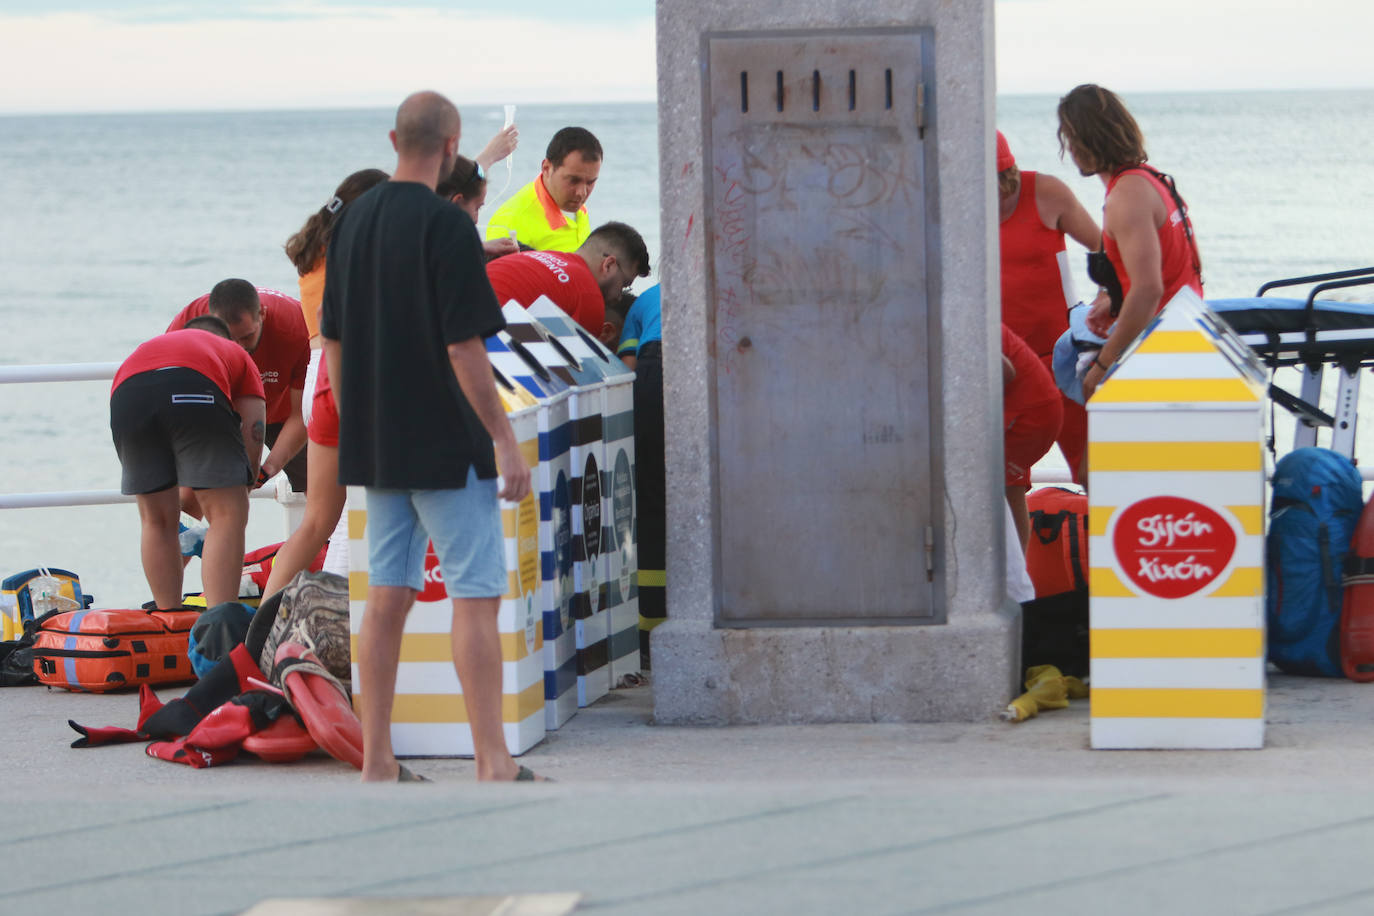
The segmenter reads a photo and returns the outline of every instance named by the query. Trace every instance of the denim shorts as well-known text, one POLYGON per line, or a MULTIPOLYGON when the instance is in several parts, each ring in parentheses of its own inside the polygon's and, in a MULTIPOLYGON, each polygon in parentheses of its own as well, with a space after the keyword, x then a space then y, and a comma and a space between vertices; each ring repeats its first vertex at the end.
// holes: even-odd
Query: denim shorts
POLYGON ((367 489, 367 534, 369 549, 369 584, 380 586, 405 586, 421 592, 424 585, 424 565, 427 543, 432 540, 449 598, 486 598, 503 596, 507 590, 503 532, 498 499, 497 479, 479 480, 472 468, 463 488, 428 490, 367 489))

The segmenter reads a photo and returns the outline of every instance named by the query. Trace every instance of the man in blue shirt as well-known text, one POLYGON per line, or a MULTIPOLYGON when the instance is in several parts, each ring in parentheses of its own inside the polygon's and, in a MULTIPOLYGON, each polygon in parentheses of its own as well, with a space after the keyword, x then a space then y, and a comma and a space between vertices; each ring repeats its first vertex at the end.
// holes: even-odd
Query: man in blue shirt
POLYGON ((636 464, 636 497, 639 509, 638 522, 641 663, 644 670, 650 670, 649 632, 666 618, 665 586, 666 582, 666 491, 664 449, 663 383, 661 349, 661 307, 660 286, 656 284, 638 297, 628 311, 617 352, 626 365, 635 370, 634 401, 636 464))
POLYGON ((627 313, 616 353, 629 368, 637 370, 640 348, 649 343, 661 344, 661 307, 660 286, 656 284, 636 299, 627 313))

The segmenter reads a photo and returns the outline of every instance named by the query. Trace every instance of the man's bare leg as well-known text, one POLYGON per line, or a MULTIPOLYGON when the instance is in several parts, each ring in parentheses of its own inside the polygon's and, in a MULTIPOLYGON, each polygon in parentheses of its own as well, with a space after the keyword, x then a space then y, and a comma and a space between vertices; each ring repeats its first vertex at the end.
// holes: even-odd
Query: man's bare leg
POLYGON ((208 527, 202 552, 201 578, 207 607, 238 600, 243 571, 245 532, 249 509, 247 488, 242 486, 197 490, 197 497, 205 512, 208 527))
POLYGON ((147 581, 158 608, 166 609, 179 608, 182 603, 183 564, 178 535, 180 500, 177 489, 173 487, 165 490, 136 496, 141 526, 140 546, 142 563, 147 581))
POLYGON ((452 651, 456 670, 461 684, 473 740, 478 780, 514 780, 518 767, 508 750, 503 731, 502 708, 502 658, 497 620, 500 598, 494 597, 477 599, 455 599, 451 633, 452 651))
POLYGON ((364 782, 378 781, 395 782, 400 769, 391 744, 391 717, 404 623, 418 592, 405 586, 370 586, 359 636, 359 679, 362 692, 358 701, 364 740, 364 763, 361 778, 364 782))

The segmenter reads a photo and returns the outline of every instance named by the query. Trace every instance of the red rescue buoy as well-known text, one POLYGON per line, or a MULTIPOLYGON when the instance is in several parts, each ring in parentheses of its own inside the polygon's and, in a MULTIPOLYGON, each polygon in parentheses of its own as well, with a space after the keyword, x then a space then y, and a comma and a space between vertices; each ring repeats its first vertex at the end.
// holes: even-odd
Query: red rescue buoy
POLYGON ((1340 629, 1340 647, 1343 672, 1351 681, 1374 682, 1374 498, 1362 510, 1345 564, 1343 605, 1340 629))

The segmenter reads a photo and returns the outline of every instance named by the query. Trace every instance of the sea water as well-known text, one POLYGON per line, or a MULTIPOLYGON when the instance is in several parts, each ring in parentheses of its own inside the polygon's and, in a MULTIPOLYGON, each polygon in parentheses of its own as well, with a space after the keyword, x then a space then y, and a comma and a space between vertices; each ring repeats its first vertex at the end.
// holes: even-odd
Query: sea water
MULTIPOLYGON (((295 293, 296 275, 281 246, 348 173, 364 167, 392 168, 389 110, 342 111, 72 115, 0 117, 0 326, 4 333, 0 364, 119 362, 141 341, 160 333, 178 309, 228 276, 295 293)), ((1366 164, 1374 144, 1374 91, 1129 95, 1127 100, 1145 132, 1152 163, 1176 177, 1198 231, 1208 296, 1249 296, 1267 279, 1374 264, 1374 171, 1366 164)), ((108 430, 108 382, 0 385, 0 491, 117 489, 120 474, 108 430)), ((588 205, 594 223, 621 219, 644 234, 657 275, 660 254, 656 106, 645 104, 519 107, 515 115, 521 136, 508 186, 504 163, 492 169, 486 214, 537 172, 547 139, 562 125, 581 124, 598 135, 606 152, 600 179, 588 205)), ((139 560, 137 509, 123 506, 0 511, 0 575, 43 564, 74 570, 103 606, 137 605, 148 598, 139 560)), ((1100 215, 1103 187, 1059 158, 1052 96, 1000 97, 997 117, 1022 167, 1063 177, 1093 215, 1100 215)), ((464 107, 462 150, 472 156, 503 123, 505 111, 496 104, 464 107)), ((247 543, 253 548, 284 537, 284 514, 271 502, 255 500, 247 543)), ((186 587, 198 588, 198 561, 191 562, 186 587)), ((1088 293, 1086 273, 1080 270, 1079 290, 1088 293)), ((1054 451, 1044 465, 1063 466, 1054 451)))

